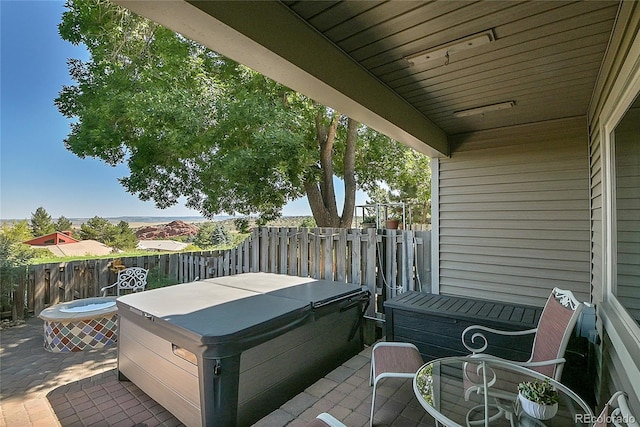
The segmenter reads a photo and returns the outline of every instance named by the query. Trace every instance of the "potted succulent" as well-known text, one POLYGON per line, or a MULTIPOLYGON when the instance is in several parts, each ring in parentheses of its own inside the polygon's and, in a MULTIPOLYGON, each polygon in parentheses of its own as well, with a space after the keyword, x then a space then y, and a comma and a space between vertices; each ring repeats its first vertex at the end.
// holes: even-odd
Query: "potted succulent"
POLYGON ((558 408, 559 396, 557 391, 551 384, 548 378, 541 382, 536 380, 529 382, 525 381, 518 384, 519 400, 523 410, 529 415, 540 420, 546 420, 552 418, 557 412, 558 408))
POLYGON ((376 217, 374 216, 364 216, 361 225, 363 229, 371 228, 375 228, 377 227, 376 222, 376 217))

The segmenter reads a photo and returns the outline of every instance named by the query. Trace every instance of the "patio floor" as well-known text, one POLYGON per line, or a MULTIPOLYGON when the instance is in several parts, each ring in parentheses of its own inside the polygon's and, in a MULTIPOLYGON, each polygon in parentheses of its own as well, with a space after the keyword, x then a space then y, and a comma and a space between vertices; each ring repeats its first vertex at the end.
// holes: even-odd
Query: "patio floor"
MULTIPOLYGON (((0 427, 57 426, 126 426, 130 427, 175 426, 182 425, 173 415, 154 401, 132 383, 118 381, 116 371, 116 347, 72 353, 49 353, 43 349, 43 322, 38 318, 31 318, 21 325, 0 331, 0 427)), ((368 380, 370 347, 363 351, 255 424, 260 427, 302 426, 322 412, 328 412, 350 427, 368 426, 371 392, 368 380)), ((375 426, 434 426, 434 421, 416 401, 409 380, 388 379, 379 386, 375 426)))

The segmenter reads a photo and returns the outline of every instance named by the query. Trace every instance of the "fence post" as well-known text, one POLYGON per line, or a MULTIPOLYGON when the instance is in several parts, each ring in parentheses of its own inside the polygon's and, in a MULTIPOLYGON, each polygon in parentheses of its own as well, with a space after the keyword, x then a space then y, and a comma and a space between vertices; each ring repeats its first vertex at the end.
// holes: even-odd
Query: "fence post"
POLYGON ((329 228, 323 229, 325 234, 322 236, 323 250, 322 256, 323 260, 323 266, 322 279, 330 281, 334 280, 334 251, 333 230, 335 229, 329 228))
POLYGON ((364 265, 364 283, 368 288, 370 292, 370 303, 366 314, 369 316, 375 316, 376 308, 376 296, 377 292, 376 281, 376 268, 377 262, 376 258, 377 254, 377 229, 371 228, 366 230, 366 240, 363 241, 365 247, 362 252, 366 255, 363 259, 364 265))
POLYGON ((260 262, 261 260, 260 256, 261 246, 261 239, 260 234, 258 228, 252 230, 249 241, 249 246, 251 263, 249 271, 252 272, 259 272, 261 267, 260 262))
POLYGON ((45 271, 45 265, 37 265, 31 267, 33 272, 34 284, 34 314, 37 315, 45 308, 46 304, 46 294, 45 271))
POLYGON ((293 227, 287 229, 287 240, 288 244, 287 257, 288 258, 287 263, 288 265, 287 274, 295 276, 299 274, 299 235, 298 228, 293 227))
POLYGON ((76 262, 71 262, 66 264, 64 268, 64 273, 63 277, 64 277, 63 283, 64 297, 64 302, 72 301, 74 298, 75 283, 74 276, 76 262))
POLYGON ((416 276, 419 288, 420 291, 431 290, 431 238, 430 231, 420 231, 416 233, 416 241, 418 244, 416 250, 416 256, 417 260, 416 269, 416 276))
POLYGON ((347 282, 347 259, 348 255, 347 246, 347 229, 341 228, 338 230, 337 241, 335 245, 335 280, 341 282, 347 282))
POLYGON ((309 277, 309 239, 310 229, 305 227, 299 230, 299 275, 302 277, 309 277))
POLYGON ((321 246, 320 237, 320 228, 316 227, 310 235, 310 273, 310 277, 316 279, 320 279, 320 250, 321 246))
POLYGON ((12 320, 23 320, 24 318, 25 295, 27 274, 27 269, 25 268, 22 273, 17 279, 17 287, 13 290, 12 295, 13 302, 11 310, 12 312, 12 320))
POLYGON ((362 285, 363 281, 362 268, 361 270, 362 261, 361 254, 362 244, 361 233, 360 229, 351 229, 350 232, 351 240, 349 262, 350 260, 349 269, 349 275, 347 280, 351 283, 362 285))

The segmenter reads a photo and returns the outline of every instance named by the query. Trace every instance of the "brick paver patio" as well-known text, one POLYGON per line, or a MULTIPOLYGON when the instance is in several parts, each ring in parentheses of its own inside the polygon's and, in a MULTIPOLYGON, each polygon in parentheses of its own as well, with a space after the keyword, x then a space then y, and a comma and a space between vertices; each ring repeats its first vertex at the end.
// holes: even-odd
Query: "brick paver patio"
MULTIPOLYGON (((86 426, 130 427, 175 426, 182 425, 173 415, 154 401, 132 383, 118 381, 116 371, 116 347, 72 353, 49 353, 43 349, 43 323, 39 318, 31 318, 24 324, 0 331, 0 427, 61 426, 65 427, 86 426)), ((368 378, 370 348, 367 348, 254 425, 260 427, 301 427, 322 412, 327 412, 351 427, 362 427, 368 425, 371 394, 368 378)), ((409 381, 389 379, 379 386, 375 426, 434 426, 434 421, 416 401, 409 381)))

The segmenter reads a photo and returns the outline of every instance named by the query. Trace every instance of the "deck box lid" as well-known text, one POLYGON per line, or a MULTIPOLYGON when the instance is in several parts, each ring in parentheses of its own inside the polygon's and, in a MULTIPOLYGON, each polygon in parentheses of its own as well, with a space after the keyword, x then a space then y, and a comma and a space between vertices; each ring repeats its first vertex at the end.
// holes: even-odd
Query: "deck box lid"
POLYGON ((490 326, 495 326, 508 324, 521 329, 535 328, 542 312, 542 307, 462 297, 434 294, 430 294, 413 291, 409 291, 384 302, 385 308, 403 310, 409 310, 419 313, 436 316, 453 317, 469 321, 473 323, 480 323, 490 326))

